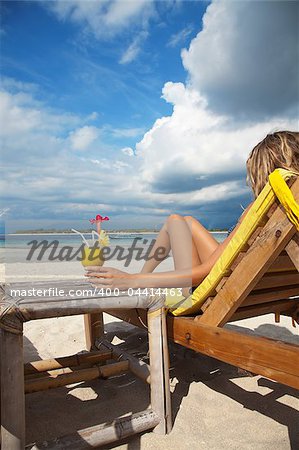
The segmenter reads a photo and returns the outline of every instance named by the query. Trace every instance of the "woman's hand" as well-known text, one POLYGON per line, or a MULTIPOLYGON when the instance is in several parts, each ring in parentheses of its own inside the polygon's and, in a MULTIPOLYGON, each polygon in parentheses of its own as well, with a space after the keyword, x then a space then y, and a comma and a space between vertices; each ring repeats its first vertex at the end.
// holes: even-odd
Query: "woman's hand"
POLYGON ((111 267, 88 266, 86 275, 85 276, 89 278, 90 282, 95 286, 99 288, 109 288, 113 289, 116 288, 123 289, 127 289, 134 286, 134 282, 133 275, 115 268, 111 267))

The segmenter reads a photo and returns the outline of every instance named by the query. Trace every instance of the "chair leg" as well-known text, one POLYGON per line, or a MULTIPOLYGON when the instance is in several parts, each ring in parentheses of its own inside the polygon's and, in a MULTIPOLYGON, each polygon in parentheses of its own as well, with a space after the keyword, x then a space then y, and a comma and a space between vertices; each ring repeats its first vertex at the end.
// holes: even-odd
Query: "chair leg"
POLYGON ((1 440, 3 449, 16 450, 23 450, 25 446, 25 406, 24 383, 23 350, 23 335, 9 332, 2 329, 1 332, 1 419, 1 440))
POLYGON ((95 348, 95 343, 97 339, 102 339, 104 335, 104 330, 103 313, 101 312, 99 313, 89 314, 85 314, 84 317, 85 337, 86 345, 86 349, 89 351, 95 348))
POLYGON ((151 408, 160 418, 160 423, 155 427, 154 432, 161 434, 165 434, 170 432, 172 427, 171 406, 170 397, 169 374, 169 360, 166 330, 166 321, 164 308, 153 311, 148 311, 148 325, 149 341, 150 363, 151 393, 151 408))

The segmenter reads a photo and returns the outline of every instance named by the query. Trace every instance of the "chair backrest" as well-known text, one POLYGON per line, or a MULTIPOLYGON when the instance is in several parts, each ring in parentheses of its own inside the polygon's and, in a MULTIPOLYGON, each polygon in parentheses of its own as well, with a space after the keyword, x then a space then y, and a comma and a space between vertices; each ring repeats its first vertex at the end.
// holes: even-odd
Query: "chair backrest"
MULTIPOLYGON (((205 310, 224 285, 227 279, 258 237, 263 234, 268 225, 269 219, 273 228, 281 221, 286 220, 288 224, 292 225, 287 218, 277 200, 274 191, 268 182, 255 201, 233 237, 221 256, 212 269, 209 274, 195 290, 191 296, 179 303, 176 307, 172 309, 172 313, 177 316, 195 314, 205 310), (276 214, 278 208, 281 214, 276 214)), ((289 180, 292 184, 292 189, 295 193, 295 198, 299 203, 299 192, 298 187, 299 179, 291 172, 281 169, 276 169, 285 180, 289 180)), ((278 256, 276 246, 275 248, 275 254, 271 255, 270 262, 274 262, 274 258, 278 256)), ((269 247, 267 252, 272 253, 272 248, 269 247)), ((267 232, 271 238, 271 229, 267 232)), ((297 229, 293 227, 293 235, 297 229)), ((267 263, 267 271, 270 266, 267 263)), ((262 255, 262 259, 266 256, 267 255, 262 255)), ((254 262, 258 265, 258 260, 254 262)), ((257 259, 261 256, 257 255, 257 259)))
MULTIPOLYGON (((284 314, 292 316, 296 319, 299 311, 299 233, 294 226, 287 218, 281 205, 276 200, 264 218, 263 226, 258 227, 235 260, 227 270, 225 275, 217 285, 212 295, 208 297, 201 307, 202 313, 200 320, 204 323, 222 325, 226 322, 266 314, 272 312, 278 314, 284 314), (228 299, 227 311, 214 320, 212 314, 217 315, 217 304, 225 303, 228 299), (231 281, 233 277, 238 284, 234 287, 231 281), (244 286, 242 291, 242 282, 244 286)), ((291 187, 295 200, 299 203, 299 179, 297 179, 291 187)))

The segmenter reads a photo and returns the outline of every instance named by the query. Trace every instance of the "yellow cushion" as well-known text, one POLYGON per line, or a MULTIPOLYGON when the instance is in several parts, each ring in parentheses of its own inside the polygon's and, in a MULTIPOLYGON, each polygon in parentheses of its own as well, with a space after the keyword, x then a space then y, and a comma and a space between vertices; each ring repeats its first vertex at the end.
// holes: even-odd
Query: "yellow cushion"
MULTIPOLYGON (((250 237, 262 221, 275 199, 275 194, 270 184, 271 183, 267 183, 257 198, 244 218, 237 231, 207 276, 191 295, 187 298, 179 294, 166 296, 166 306, 174 316, 193 314, 199 312, 202 305, 209 296, 211 295, 229 267, 240 252, 250 237)), ((277 169, 273 172, 278 172, 285 181, 291 177, 298 174, 282 169, 277 169)))

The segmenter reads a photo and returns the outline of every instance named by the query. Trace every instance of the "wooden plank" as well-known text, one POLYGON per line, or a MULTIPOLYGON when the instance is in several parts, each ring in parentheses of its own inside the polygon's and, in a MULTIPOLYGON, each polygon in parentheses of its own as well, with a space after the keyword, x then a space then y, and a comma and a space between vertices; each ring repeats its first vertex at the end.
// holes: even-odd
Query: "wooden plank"
POLYGON ((1 332, 1 387, 1 440, 3 450, 23 450, 25 445, 25 407, 24 386, 23 363, 23 335, 11 333, 2 329, 1 332))
POLYGON ((89 351, 95 348, 95 343, 98 338, 103 338, 104 336, 104 327, 103 314, 101 311, 100 313, 90 314, 85 314, 84 317, 84 325, 85 333, 86 349, 89 351))
POLYGON ((216 289, 216 293, 217 293, 222 289, 229 277, 228 276, 224 276, 220 281, 217 286, 216 289))
POLYGON ((240 306, 248 306, 262 303, 271 302, 276 300, 280 300, 295 296, 299 296, 299 285, 293 286, 288 286, 280 288, 275 288, 267 289, 259 291, 254 291, 242 302, 240 306))
POLYGON ((299 351, 298 346, 281 342, 266 338, 253 336, 217 327, 214 327, 182 318, 176 318, 168 322, 168 335, 173 337, 175 342, 199 352, 244 369, 254 373, 262 375, 289 386, 299 389, 299 367, 298 363, 299 351))
MULTIPOLYGON (((298 346, 284 343, 276 340, 253 336, 248 336, 244 334, 217 327, 212 327, 200 324, 198 321, 185 317, 175 317, 167 316, 167 332, 168 338, 181 345, 199 352, 244 369, 270 378, 281 383, 297 388, 299 387, 299 368, 297 363, 299 355, 299 350, 298 346), (196 340, 192 334, 195 329, 196 329, 196 340), (284 368, 284 357, 287 362, 284 368), (291 365, 291 370, 288 369, 288 365, 291 365)), ((129 319, 131 324, 143 328, 137 316, 126 310, 112 312, 108 312, 123 320, 129 319)))
MULTIPOLYGON (((267 287, 284 286, 288 284, 290 285, 299 284, 299 277, 298 272, 289 257, 287 255, 278 257, 265 274, 255 288, 256 289, 263 289, 267 287)), ((222 288, 231 274, 225 276, 221 279, 216 288, 217 294, 222 288)))
POLYGON ((299 233, 297 232, 293 238, 288 244, 286 247, 286 251, 288 255, 292 261, 298 272, 299 270, 299 233))
POLYGON ((247 252, 241 251, 235 259, 232 264, 231 267, 230 266, 232 273, 235 269, 239 264, 245 256, 247 252))
MULTIPOLYGON (((262 226, 258 226, 257 228, 252 234, 248 240, 248 246, 250 247, 254 242, 260 234, 262 232, 263 228, 262 226)), ((266 222, 267 224, 267 221, 266 222)))
MULTIPOLYGON (((210 325, 221 326, 228 321, 242 302, 275 260, 296 232, 295 226, 289 220, 286 216, 283 210, 279 207, 275 211, 265 226, 263 231, 228 279, 219 293, 217 294, 212 303, 199 320, 200 323, 210 325)), ((299 198, 299 179, 294 184, 292 190, 295 198, 299 198)))
POLYGON ((287 254, 280 254, 276 260, 273 263, 268 270, 267 273, 280 272, 288 271, 292 271, 296 270, 296 269, 293 263, 287 254))
POLYGON ((291 286, 298 285, 298 291, 299 289, 299 274, 297 271, 295 272, 275 273, 265 274, 260 281, 256 284, 255 289, 256 290, 271 288, 278 287, 291 286))
POLYGON ((296 300, 283 300, 279 301, 271 302, 239 308, 234 314, 229 321, 235 321, 253 317, 259 316, 271 313, 281 313, 289 310, 297 304, 296 300))
POLYGON ((26 446, 26 450, 40 450, 44 449, 51 450, 64 450, 68 449, 73 450, 85 450, 91 448, 97 448, 101 446, 107 445, 130 436, 137 433, 140 433, 153 428, 159 423, 159 417, 151 410, 146 410, 126 417, 118 418, 111 423, 107 424, 102 424, 80 430, 75 433, 53 439, 54 440, 40 442, 26 446))
MULTIPOLYGON (((63 297, 58 298, 46 295, 37 297, 33 300, 27 293, 18 303, 18 307, 20 312, 26 320, 34 320, 44 318, 59 317, 84 314, 88 311, 89 314, 97 313, 115 308, 120 309, 147 309, 151 299, 145 295, 128 295, 126 291, 118 296, 108 296, 104 297, 100 294, 91 297, 89 296, 63 297)), ((7 290, 7 297, 12 293, 11 301, 20 297, 15 296, 16 285, 12 284, 7 290)), ((23 286, 18 283, 20 289, 27 290, 23 286)), ((48 282, 44 282, 43 287, 49 286, 48 282)), ((65 285, 62 282, 61 288, 65 285)))
POLYGON ((201 310, 204 312, 210 305, 212 302, 214 298, 215 297, 210 297, 212 296, 208 297, 204 304, 201 306, 201 310))

